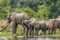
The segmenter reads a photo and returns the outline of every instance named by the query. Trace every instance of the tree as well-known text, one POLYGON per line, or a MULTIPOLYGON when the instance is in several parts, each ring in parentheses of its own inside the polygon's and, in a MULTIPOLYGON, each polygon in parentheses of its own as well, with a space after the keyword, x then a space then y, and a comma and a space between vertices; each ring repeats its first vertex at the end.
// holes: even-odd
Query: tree
POLYGON ((49 15, 49 11, 50 12, 47 6, 45 5, 40 5, 38 6, 39 8, 38 12, 37 15, 38 13, 38 18, 42 19, 42 20, 46 19, 47 20, 49 15))

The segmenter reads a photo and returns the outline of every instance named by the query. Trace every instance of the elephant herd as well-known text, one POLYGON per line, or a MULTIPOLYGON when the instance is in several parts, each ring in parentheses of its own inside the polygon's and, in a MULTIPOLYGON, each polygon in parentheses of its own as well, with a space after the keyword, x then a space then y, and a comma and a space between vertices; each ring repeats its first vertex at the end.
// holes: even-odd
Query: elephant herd
POLYGON ((48 34, 55 34, 56 33, 56 29, 59 29, 60 31, 60 16, 56 17, 58 18, 52 19, 47 20, 49 21, 44 21, 38 20, 34 18, 30 18, 27 14, 28 13, 23 12, 21 13, 17 13, 13 12, 15 13, 10 13, 7 17, 7 21, 5 26, 0 30, 0 32, 6 29, 11 22, 12 22, 12 33, 15 34, 16 32, 17 26, 18 24, 23 25, 24 31, 24 33, 25 31, 27 36, 30 32, 30 35, 35 35, 33 34, 38 35, 39 32, 41 29, 45 36, 47 30, 48 30, 48 34))

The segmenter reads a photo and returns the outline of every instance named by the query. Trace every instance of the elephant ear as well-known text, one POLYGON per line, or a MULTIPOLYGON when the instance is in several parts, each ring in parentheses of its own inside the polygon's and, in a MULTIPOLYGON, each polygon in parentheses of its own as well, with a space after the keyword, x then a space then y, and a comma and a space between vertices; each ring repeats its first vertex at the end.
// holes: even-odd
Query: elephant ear
POLYGON ((10 20, 13 21, 15 19, 16 13, 13 13, 9 15, 10 20))

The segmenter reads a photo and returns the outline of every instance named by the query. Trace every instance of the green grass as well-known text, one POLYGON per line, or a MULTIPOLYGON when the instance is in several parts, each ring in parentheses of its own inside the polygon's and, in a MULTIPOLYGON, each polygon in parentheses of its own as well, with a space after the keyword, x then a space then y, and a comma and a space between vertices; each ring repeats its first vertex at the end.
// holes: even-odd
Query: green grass
POLYGON ((60 34, 54 34, 50 35, 43 35, 41 36, 50 37, 60 37, 60 34))
POLYGON ((2 32, 1 31, 0 36, 12 36, 12 34, 7 32, 2 32))

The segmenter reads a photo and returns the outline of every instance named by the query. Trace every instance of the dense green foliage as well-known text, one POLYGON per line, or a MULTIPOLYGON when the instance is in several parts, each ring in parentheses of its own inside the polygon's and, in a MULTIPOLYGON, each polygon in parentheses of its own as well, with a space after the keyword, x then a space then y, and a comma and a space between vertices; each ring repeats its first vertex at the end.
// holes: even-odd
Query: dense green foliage
POLYGON ((30 17, 34 17, 39 19, 46 20, 51 18, 55 18, 60 15, 60 0, 0 0, 0 19, 5 19, 7 15, 8 14, 12 12, 27 12, 30 17))

